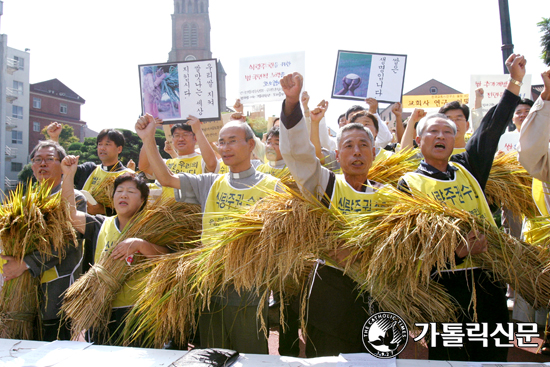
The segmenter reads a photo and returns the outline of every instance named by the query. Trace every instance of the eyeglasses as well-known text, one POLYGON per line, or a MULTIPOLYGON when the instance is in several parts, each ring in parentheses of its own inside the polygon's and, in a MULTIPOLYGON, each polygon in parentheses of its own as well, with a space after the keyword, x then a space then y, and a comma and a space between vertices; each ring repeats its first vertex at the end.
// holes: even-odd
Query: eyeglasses
POLYGON ((34 164, 40 164, 43 162, 45 162, 47 164, 51 164, 56 161, 60 161, 60 159, 53 157, 44 157, 46 158, 38 157, 34 157, 36 158, 32 158, 31 161, 34 164))
POLYGON ((194 136, 194 133, 190 132, 186 132, 186 133, 179 134, 175 134, 174 133, 173 138, 180 139, 178 138, 189 137, 194 136))

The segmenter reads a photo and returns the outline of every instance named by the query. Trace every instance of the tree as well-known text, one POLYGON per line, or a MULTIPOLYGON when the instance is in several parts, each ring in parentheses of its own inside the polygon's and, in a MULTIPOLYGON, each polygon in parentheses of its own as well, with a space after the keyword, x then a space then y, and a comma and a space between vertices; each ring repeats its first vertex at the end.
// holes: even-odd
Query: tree
POLYGON ((18 180, 20 184, 24 185, 26 190, 26 186, 30 179, 32 183, 33 183, 37 182, 33 174, 32 168, 31 167, 32 163, 27 163, 23 168, 18 174, 18 180))
POLYGON ((542 34, 541 37, 541 42, 542 50, 541 57, 546 65, 550 67, 550 18, 542 18, 542 20, 537 24, 542 34))
MULTIPOLYGON (((72 126, 65 124, 62 125, 62 130, 59 137, 59 144, 67 151, 69 147, 72 143, 79 142, 79 138, 74 135, 74 130, 72 126)), ((46 139, 50 139, 49 135, 47 132, 47 127, 45 127, 41 132, 45 137, 46 139)))

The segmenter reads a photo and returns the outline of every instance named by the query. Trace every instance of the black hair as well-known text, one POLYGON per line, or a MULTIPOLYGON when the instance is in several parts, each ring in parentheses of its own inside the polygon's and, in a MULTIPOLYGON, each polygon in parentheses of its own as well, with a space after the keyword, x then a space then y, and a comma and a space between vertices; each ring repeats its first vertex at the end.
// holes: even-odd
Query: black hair
POLYGON ((140 212, 144 208, 147 203, 148 198, 149 194, 149 188, 145 179, 137 174, 129 172, 127 172, 115 178, 114 184, 113 195, 113 199, 116 192, 117 187, 121 184, 125 182, 130 181, 134 182, 137 188, 141 194, 141 198, 144 199, 143 203, 139 210, 140 212))
POLYGON ((340 120, 343 116, 345 119, 346 115, 345 114, 342 114, 338 117, 337 122, 338 126, 340 124, 340 120))
POLYGON ((518 105, 522 105, 521 104, 527 105, 531 107, 535 104, 534 103, 531 99, 523 98, 519 101, 518 105))
POLYGON ((97 137, 96 142, 97 144, 101 141, 106 137, 110 140, 114 142, 117 147, 124 147, 125 143, 125 139, 123 134, 119 131, 114 129, 105 129, 101 130, 97 137))
POLYGON ((351 107, 346 111, 345 116, 346 120, 348 120, 350 115, 355 112, 365 110, 365 108, 361 106, 357 105, 355 105, 351 107))
POLYGON ((438 113, 444 114, 450 110, 460 110, 462 111, 467 121, 469 118, 470 111, 467 105, 466 104, 462 104, 462 105, 457 101, 453 101, 444 105, 444 106, 439 109, 438 113))
POLYGON ((180 123, 177 124, 173 125, 171 129, 171 134, 173 135, 175 130, 179 128, 185 131, 193 132, 192 129, 191 125, 180 123))
POLYGON ((271 128, 266 135, 266 141, 272 136, 279 137, 279 133, 280 131, 279 127, 275 126, 271 128))
POLYGON ((376 131, 379 132, 379 123, 377 118, 372 114, 365 110, 364 110, 356 113, 351 116, 350 123, 355 123, 358 118, 363 116, 366 117, 370 118, 373 121, 376 131))

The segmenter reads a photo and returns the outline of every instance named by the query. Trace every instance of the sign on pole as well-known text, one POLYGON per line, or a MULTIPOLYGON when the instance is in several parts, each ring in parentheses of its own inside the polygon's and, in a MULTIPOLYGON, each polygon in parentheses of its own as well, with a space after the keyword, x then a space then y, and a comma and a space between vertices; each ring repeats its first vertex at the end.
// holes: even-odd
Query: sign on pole
POLYGON ((359 100, 363 100, 366 98, 374 98, 381 102, 393 103, 394 102, 400 102, 403 91, 404 78, 406 66, 407 55, 385 54, 345 51, 339 50, 338 54, 332 92, 332 98, 359 100))
POLYGON ((239 85, 239 94, 241 103, 249 105, 273 101, 281 101, 286 97, 280 86, 280 79, 286 75, 297 71, 305 77, 305 52, 290 53, 280 54, 243 58, 240 59, 239 85))
POLYGON ((166 125, 186 121, 189 115, 195 116, 204 122, 220 119, 220 106, 217 75, 217 63, 215 59, 174 63, 139 65, 140 86, 142 105, 142 114, 150 113, 153 117, 162 119, 166 125))

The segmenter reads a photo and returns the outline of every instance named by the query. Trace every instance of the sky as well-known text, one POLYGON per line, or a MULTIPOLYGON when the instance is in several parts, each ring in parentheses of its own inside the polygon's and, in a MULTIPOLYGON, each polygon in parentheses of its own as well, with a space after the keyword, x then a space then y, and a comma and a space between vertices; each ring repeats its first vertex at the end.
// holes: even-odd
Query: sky
MULTIPOLYGON (((305 51, 305 88, 311 96, 310 108, 324 98, 330 101, 326 121, 335 129, 337 117, 355 102, 330 99, 330 95, 338 50, 401 54, 408 55, 404 87, 404 93, 433 78, 463 93, 469 93, 470 74, 499 74, 503 73, 498 0, 466 0, 455 2, 435 0, 401 1, 340 0, 332 3, 327 1, 279 0, 272 2, 253 0, 210 0, 211 48, 214 58, 220 59, 227 74, 226 78, 228 105, 232 106, 238 94, 239 58, 300 51, 305 51)), ((86 1, 64 0, 4 0, 4 13, 1 19, 0 32, 8 35, 8 46, 19 50, 30 49, 30 82, 35 83, 57 78, 86 100, 81 117, 95 132, 111 126, 132 130, 141 111, 138 64, 166 62, 171 48, 171 15, 174 11, 174 0, 104 0, 86 1)), ((532 84, 542 84, 540 75, 546 68, 540 58, 540 34, 536 23, 550 15, 550 2, 545 0, 509 0, 509 4, 514 52, 524 55, 527 60, 527 73, 532 75, 532 84)), ((266 116, 279 115, 281 102, 266 103, 266 116)))

